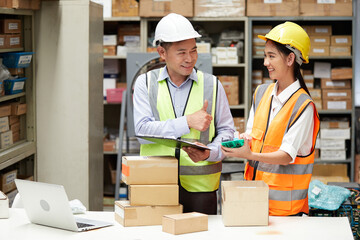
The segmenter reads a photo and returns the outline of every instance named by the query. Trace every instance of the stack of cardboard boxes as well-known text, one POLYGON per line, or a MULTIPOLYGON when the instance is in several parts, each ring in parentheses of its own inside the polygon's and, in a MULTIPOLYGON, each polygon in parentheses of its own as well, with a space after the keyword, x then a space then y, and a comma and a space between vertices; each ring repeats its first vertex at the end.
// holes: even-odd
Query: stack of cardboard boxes
POLYGON ((0 49, 22 48, 22 23, 21 19, 1 19, 0 22, 0 49))
POLYGON ((223 86, 224 89, 229 103, 229 105, 238 105, 239 103, 239 77, 237 76, 217 76, 223 86))
POLYGON ((115 201, 115 218, 122 226, 128 226, 161 225, 163 215, 177 214, 182 213, 182 205, 179 204, 178 187, 178 162, 176 158, 167 156, 159 157, 124 156, 122 159, 122 180, 128 185, 129 191, 129 201, 115 201))
POLYGON ((339 160, 346 160, 346 140, 350 140, 350 129, 348 121, 336 120, 329 121, 321 121, 320 126, 320 156, 321 160, 325 160, 329 161, 334 160, 338 161, 339 160))

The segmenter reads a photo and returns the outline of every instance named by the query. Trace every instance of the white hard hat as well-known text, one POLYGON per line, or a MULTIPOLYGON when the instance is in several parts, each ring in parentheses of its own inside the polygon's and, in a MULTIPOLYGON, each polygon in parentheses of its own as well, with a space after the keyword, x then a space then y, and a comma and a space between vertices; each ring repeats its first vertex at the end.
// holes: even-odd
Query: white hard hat
POLYGON ((182 16, 174 13, 170 13, 159 21, 156 27, 155 33, 155 37, 153 43, 154 46, 156 46, 157 41, 164 42, 176 42, 189 39, 201 37, 201 35, 196 32, 193 27, 189 20, 182 16))

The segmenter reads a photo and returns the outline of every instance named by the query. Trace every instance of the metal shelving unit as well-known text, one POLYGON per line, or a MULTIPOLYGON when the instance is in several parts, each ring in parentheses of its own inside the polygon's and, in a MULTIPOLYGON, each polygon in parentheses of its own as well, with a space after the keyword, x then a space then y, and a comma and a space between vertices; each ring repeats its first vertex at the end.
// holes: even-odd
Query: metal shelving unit
MULTIPOLYGON (((21 129, 21 140, 6 148, 0 149, 0 170, 4 169, 18 163, 34 154, 33 163, 33 168, 30 174, 34 175, 35 180, 36 178, 36 141, 35 106, 35 56, 33 56, 31 66, 25 69, 26 84, 24 92, 12 95, 0 96, 0 102, 5 103, 9 101, 17 100, 19 102, 27 104, 27 110, 26 117, 22 115, 20 119, 21 129)), ((34 52, 34 11, 30 10, 23 10, 0 8, 0 16, 12 18, 10 17, 20 18, 22 21, 22 27, 23 47, 19 48, 5 49, 1 49, 0 53, 24 51, 34 52)))
MULTIPOLYGON (((341 23, 352 23, 351 34, 353 37, 352 56, 337 57, 320 57, 318 56, 310 57, 310 61, 319 60, 323 61, 326 60, 332 61, 351 60, 353 69, 354 70, 356 65, 355 50, 357 47, 357 42, 355 38, 357 32, 360 31, 356 24, 357 5, 356 1, 353 1, 353 17, 339 17, 333 16, 315 17, 304 17, 300 16, 292 17, 249 17, 249 31, 247 42, 249 43, 248 48, 249 61, 248 66, 248 76, 251 76, 254 60, 260 61, 264 57, 260 56, 252 56, 252 31, 254 23, 262 23, 258 25, 265 25, 273 23, 277 24, 281 22, 288 21, 300 22, 305 24, 310 22, 323 23, 327 25, 333 25, 341 23)), ((323 115, 336 117, 338 115, 348 115, 351 127, 350 154, 349 158, 345 160, 333 161, 325 161, 317 159, 316 158, 315 163, 345 163, 349 164, 349 176, 351 181, 354 181, 355 154, 355 95, 354 91, 355 81, 355 70, 353 71, 352 92, 352 110, 319 110, 320 119, 323 115)), ((248 92, 252 92, 251 87, 251 77, 249 77, 248 92)), ((248 103, 251 104, 251 93, 249 95, 248 103)))

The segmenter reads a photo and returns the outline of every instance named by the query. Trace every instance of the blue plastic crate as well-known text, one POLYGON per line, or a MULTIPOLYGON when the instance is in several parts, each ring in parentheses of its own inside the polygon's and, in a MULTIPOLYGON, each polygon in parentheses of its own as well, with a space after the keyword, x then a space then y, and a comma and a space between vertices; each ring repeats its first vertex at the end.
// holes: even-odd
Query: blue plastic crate
POLYGON ((17 78, 15 79, 10 79, 4 80, 4 85, 5 95, 10 95, 19 93, 23 92, 26 78, 17 78))
POLYGON ((6 67, 11 68, 24 68, 29 67, 30 64, 32 59, 33 52, 12 52, 10 53, 5 53, 1 54, 1 56, 3 59, 3 63, 6 67))

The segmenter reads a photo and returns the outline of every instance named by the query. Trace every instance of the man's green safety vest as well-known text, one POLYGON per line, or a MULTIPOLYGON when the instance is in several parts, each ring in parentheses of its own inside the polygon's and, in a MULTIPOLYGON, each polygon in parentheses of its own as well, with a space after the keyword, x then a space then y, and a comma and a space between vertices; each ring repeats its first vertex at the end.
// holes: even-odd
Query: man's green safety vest
MULTIPOLYGON (((214 125, 217 88, 217 80, 215 76, 197 70, 198 81, 193 81, 186 105, 184 115, 188 115, 200 110, 203 106, 205 98, 209 102, 207 112, 212 114, 213 119, 209 127, 204 133, 191 128, 189 133, 181 137, 181 139, 191 140, 195 140, 206 145, 211 142, 215 135, 215 123, 214 125)), ((180 150, 179 169, 179 175, 181 186, 190 192, 209 192, 217 190, 219 185, 221 171, 222 167, 221 162, 216 162, 200 161, 196 163, 191 160, 185 151, 180 150)), ((177 118, 176 117, 166 79, 158 81, 158 78, 163 68, 150 71, 147 74, 147 83, 150 105, 156 121, 164 121, 177 118)), ((140 155, 145 156, 175 156, 176 150, 173 148, 158 144, 142 144, 140 150, 140 155)))

